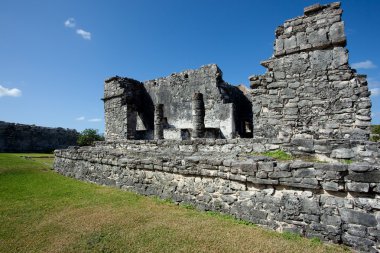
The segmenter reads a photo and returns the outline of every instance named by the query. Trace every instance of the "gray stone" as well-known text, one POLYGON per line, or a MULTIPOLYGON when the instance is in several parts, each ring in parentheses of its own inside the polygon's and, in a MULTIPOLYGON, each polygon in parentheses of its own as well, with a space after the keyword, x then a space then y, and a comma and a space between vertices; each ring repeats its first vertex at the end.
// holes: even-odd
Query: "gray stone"
POLYGON ((372 171, 374 172, 358 173, 351 172, 349 175, 345 177, 345 180, 351 180, 356 182, 373 183, 380 183, 380 171, 372 171))
POLYGON ((346 37, 344 33, 344 26, 343 22, 338 22, 333 24, 332 24, 329 30, 329 37, 332 43, 335 44, 343 45, 344 46, 346 42, 346 37))
POLYGON ((293 171, 293 176, 296 177, 306 177, 310 178, 311 177, 316 178, 314 177, 319 176, 321 175, 320 171, 316 170, 313 168, 302 168, 294 170, 293 171))
POLYGON ((369 190, 369 184, 367 183, 346 183, 346 186, 348 191, 359 192, 368 192, 369 190))
POLYGON ((340 191, 344 190, 344 187, 341 185, 335 182, 324 182, 326 183, 322 183, 322 188, 327 191, 340 191))
POLYGON ((0 121, 0 152, 12 152, 23 153, 28 152, 49 153, 56 149, 62 149, 77 145, 77 141, 79 134, 76 130, 70 129, 45 127, 32 125, 18 124, 0 121))
POLYGON ((355 155, 353 151, 354 150, 349 149, 341 148, 340 149, 336 149, 332 151, 331 156, 332 158, 345 159, 350 159, 354 157, 355 155))
POLYGON ((291 177, 292 175, 292 173, 288 171, 275 171, 273 172, 269 172, 268 175, 269 178, 284 178, 291 177))
POLYGON ((310 168, 314 167, 314 163, 310 162, 306 162, 301 160, 295 160, 294 162, 290 164, 290 168, 293 169, 310 168))
POLYGON ((254 178, 249 176, 247 179, 248 182, 252 182, 254 184, 261 184, 272 185, 276 185, 278 184, 278 180, 274 179, 268 179, 254 178))
POLYGON ((274 167, 274 163, 272 162, 259 162, 258 165, 258 170, 261 171, 269 172, 273 171, 274 167))
POLYGON ((374 215, 357 211, 346 209, 340 209, 340 211, 341 217, 343 221, 349 224, 356 224, 365 226, 370 227, 374 227, 378 224, 374 215))
POLYGON ((342 237, 342 241, 346 244, 350 246, 352 246, 361 250, 364 250, 368 252, 375 252, 377 251, 372 248, 372 251, 371 248, 374 244, 375 246, 375 242, 369 239, 360 237, 354 236, 348 234, 344 234, 342 237))

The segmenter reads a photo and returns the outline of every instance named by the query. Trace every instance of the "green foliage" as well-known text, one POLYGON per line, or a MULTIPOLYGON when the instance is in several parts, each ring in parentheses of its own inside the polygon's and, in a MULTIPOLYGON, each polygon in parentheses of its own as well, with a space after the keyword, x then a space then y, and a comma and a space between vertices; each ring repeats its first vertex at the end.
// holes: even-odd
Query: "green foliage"
POLYGON ((322 243, 321 239, 316 237, 314 237, 310 239, 311 243, 314 245, 321 245, 322 243))
POLYGON ((180 205, 186 209, 191 210, 196 210, 195 206, 194 206, 190 204, 182 204, 180 205))
POLYGON ((267 156, 280 160, 291 160, 293 159, 292 155, 291 155, 287 153, 282 150, 276 150, 272 151, 269 151, 262 153, 262 155, 267 156))
POLYGON ((282 233, 282 237, 288 240, 297 241, 301 239, 301 236, 298 234, 291 232, 286 231, 282 233))
POLYGON ((371 132, 374 134, 380 134, 380 125, 372 125, 371 128, 371 132))
POLYGON ((350 159, 342 159, 341 162, 348 165, 352 164, 354 161, 350 159))
POLYGON ((174 205, 175 203, 174 201, 169 198, 167 198, 163 199, 157 196, 151 196, 150 198, 156 203, 166 205, 174 205))
POLYGON ((371 137, 371 141, 379 142, 380 140, 380 125, 372 125, 371 128, 371 132, 373 136, 371 137))
POLYGON ((77 142, 79 146, 88 146, 92 145, 94 141, 103 141, 104 139, 104 137, 100 135, 96 129, 84 129, 79 135, 78 140, 77 142))

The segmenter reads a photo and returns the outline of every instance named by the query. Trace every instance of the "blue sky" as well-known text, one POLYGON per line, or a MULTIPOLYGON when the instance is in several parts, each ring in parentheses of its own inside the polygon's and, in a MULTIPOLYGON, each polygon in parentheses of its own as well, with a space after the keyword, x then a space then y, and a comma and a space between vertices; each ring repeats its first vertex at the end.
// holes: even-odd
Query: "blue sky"
MULTIPOLYGON (((81 131, 86 128, 94 128, 104 132, 103 105, 101 100, 103 93, 103 81, 108 77, 116 75, 129 77, 143 81, 188 69, 197 68, 204 64, 215 63, 223 70, 225 80, 233 84, 248 84, 248 75, 264 73, 265 69, 258 64, 272 55, 275 28, 286 20, 303 14, 303 8, 316 2, 307 0, 278 1, 268 0, 264 1, 196 0, 143 0, 125 1, 66 0, 62 1, 40 0, 0 0, 0 120, 46 126, 74 128, 81 131)), ((358 73, 367 74, 370 86, 373 91, 372 100, 373 123, 380 124, 380 35, 377 31, 380 26, 380 18, 378 14, 380 7, 380 1, 375 0, 361 1, 347 0, 342 2, 343 15, 350 54, 350 63, 358 68, 358 73)), ((330 1, 319 1, 322 5, 330 1)))

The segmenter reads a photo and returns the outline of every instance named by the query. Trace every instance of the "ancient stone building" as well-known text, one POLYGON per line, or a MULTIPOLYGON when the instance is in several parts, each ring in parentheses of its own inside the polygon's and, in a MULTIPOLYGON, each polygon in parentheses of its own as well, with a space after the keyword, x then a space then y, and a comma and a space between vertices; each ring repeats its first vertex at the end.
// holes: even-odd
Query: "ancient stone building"
POLYGON ((160 124, 164 134, 157 139, 188 139, 194 136, 194 128, 199 127, 198 120, 203 122, 201 134, 196 137, 220 138, 252 137, 252 116, 251 103, 240 89, 223 81, 221 71, 215 64, 204 66, 197 70, 190 70, 174 74, 168 77, 147 81, 143 83, 129 78, 113 77, 105 81, 105 89, 104 96, 106 127, 106 139, 153 139, 158 137, 154 134, 155 125, 160 124), (196 102, 193 98, 195 93, 199 93, 198 98, 203 107, 197 108, 196 102), (154 119, 158 106, 162 112, 162 117, 154 119), (199 110, 201 118, 193 114, 195 110, 199 110))
POLYGON ((128 78, 113 77, 105 81, 105 97, 106 139, 154 139, 154 117, 155 107, 159 106, 163 113, 159 123, 164 133, 158 139, 188 139, 192 137, 196 118, 192 113, 193 104, 192 97, 195 93, 202 93, 204 106, 204 128, 200 137, 216 138, 257 137, 272 138, 284 143, 299 139, 345 139, 368 140, 370 132, 370 110, 371 104, 365 76, 357 74, 348 64, 348 52, 346 48, 346 37, 344 33, 344 24, 341 18, 342 12, 339 2, 325 6, 317 5, 306 8, 304 15, 287 21, 276 29, 273 57, 261 63, 268 70, 264 76, 250 76, 251 89, 244 94, 239 88, 223 81, 221 70, 215 65, 204 66, 197 70, 190 70, 142 83, 128 78))
POLYGON ((192 205, 199 209, 219 211, 279 231, 292 231, 307 237, 317 237, 326 241, 345 244, 362 251, 377 252, 380 248, 380 143, 368 141, 371 104, 366 79, 348 66, 348 56, 340 3, 316 5, 305 8, 304 15, 287 21, 276 29, 275 51, 272 57, 262 63, 268 70, 263 76, 250 76, 251 89, 229 85, 222 78, 222 74, 216 65, 210 65, 143 83, 129 78, 114 77, 106 80, 104 100, 106 123, 106 141, 97 143, 90 147, 75 147, 55 152, 55 170, 64 175, 88 181, 134 191, 143 194, 169 198, 179 204, 184 203, 192 205), (290 160, 282 160, 264 156, 266 151, 284 151, 294 157, 290 160))

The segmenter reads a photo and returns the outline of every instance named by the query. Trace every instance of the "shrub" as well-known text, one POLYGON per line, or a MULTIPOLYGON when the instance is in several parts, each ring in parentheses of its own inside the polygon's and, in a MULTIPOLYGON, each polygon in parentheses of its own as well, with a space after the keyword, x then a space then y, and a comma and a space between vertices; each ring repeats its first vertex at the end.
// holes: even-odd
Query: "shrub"
POLYGON ((94 129, 84 129, 79 135, 78 140, 77 142, 79 146, 87 146, 92 145, 94 141, 100 141, 104 140, 104 137, 98 133, 98 130, 94 129))
POLYGON ((371 128, 371 132, 372 136, 371 137, 371 141, 379 142, 380 140, 380 125, 372 125, 371 128))

